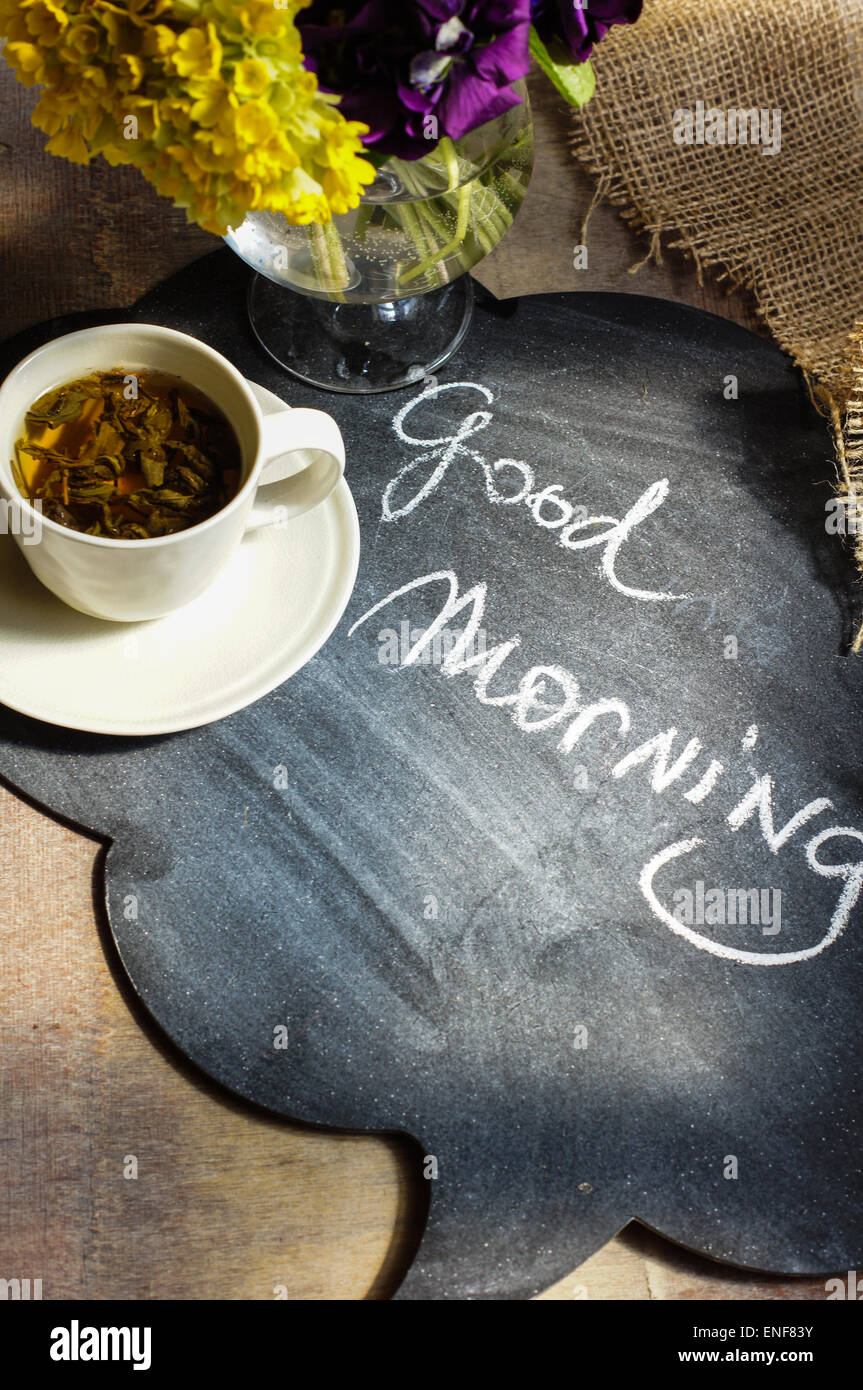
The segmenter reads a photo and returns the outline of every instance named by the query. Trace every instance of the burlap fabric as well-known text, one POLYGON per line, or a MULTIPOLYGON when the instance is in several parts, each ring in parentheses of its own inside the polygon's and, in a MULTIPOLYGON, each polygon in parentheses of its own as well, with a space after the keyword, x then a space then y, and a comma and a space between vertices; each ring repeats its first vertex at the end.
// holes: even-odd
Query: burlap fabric
MULTIPOLYGON (((624 219, 649 236, 646 253, 661 258, 663 244, 690 254, 699 278, 706 269, 734 287, 748 287, 773 337, 808 374, 815 393, 835 432, 840 491, 850 492, 848 516, 857 515, 854 488, 863 500, 863 347, 855 326, 863 317, 863 0, 747 0, 730 6, 726 0, 647 0, 637 25, 617 28, 594 52, 598 91, 588 106, 574 113, 573 152, 599 180, 598 191, 618 206, 624 219), (763 111, 757 143, 753 123, 734 122, 747 141, 731 143, 722 122, 706 112, 763 111), (775 111, 779 111, 779 150, 766 154, 768 128, 775 144, 775 111)), ((858 563, 863 572, 863 534, 855 540, 858 563)))

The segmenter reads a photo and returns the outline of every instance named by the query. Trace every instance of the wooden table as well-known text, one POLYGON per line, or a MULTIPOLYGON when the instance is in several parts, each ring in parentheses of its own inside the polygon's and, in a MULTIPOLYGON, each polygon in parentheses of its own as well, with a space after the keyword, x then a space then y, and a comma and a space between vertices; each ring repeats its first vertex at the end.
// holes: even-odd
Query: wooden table
MULTIPOLYGON (((3 1015, 0 1066, 0 1278, 42 1278, 45 1299, 269 1299, 346 1299, 386 1297, 397 1287, 422 1231, 426 1192, 407 1140, 337 1135, 271 1118, 220 1090, 188 1065, 145 1016, 117 962, 102 909, 101 846, 0 787, 0 995, 3 1015), (131 1154, 137 1159, 137 1180, 123 1177, 131 1154)), ((0 139, 11 148, 0 159, 3 302, 0 337, 62 312, 125 305, 172 271, 219 245, 152 194, 136 174, 97 162, 86 170, 44 154, 42 136, 27 123, 34 98, 3 68, 0 78, 0 139)), ((539 154, 530 193, 511 234, 479 269, 478 278, 500 296, 545 291, 612 290, 682 300, 757 328, 750 304, 696 281, 680 258, 628 274, 644 249, 608 207, 599 207, 588 226, 589 270, 573 270, 573 252, 594 190, 568 153, 569 111, 544 82, 532 81, 539 154)), ((780 1280, 740 1273, 688 1253, 635 1224, 541 1297, 545 1299, 816 1299, 825 1297, 824 1280, 780 1280)))

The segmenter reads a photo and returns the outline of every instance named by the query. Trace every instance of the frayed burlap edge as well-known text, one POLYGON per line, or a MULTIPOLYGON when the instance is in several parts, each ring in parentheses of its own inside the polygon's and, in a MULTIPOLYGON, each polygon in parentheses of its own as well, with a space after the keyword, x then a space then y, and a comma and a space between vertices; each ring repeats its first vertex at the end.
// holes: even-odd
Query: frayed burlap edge
MULTIPOLYGON (((666 250, 680 252, 693 263, 698 288, 704 288, 705 273, 709 273, 714 284, 723 286, 728 297, 741 291, 751 294, 755 312, 772 338, 807 375, 815 374, 815 364, 802 358, 771 319, 765 303, 770 296, 758 283, 755 273, 743 265, 730 265, 727 259, 710 250, 705 238, 680 226, 671 216, 660 221, 654 220, 634 199, 632 191, 621 179, 613 167, 595 162, 593 142, 587 136, 577 131, 569 135, 568 146, 585 172, 597 180, 595 192, 582 222, 581 243, 586 243, 589 223, 597 207, 606 201, 616 208, 621 219, 635 234, 649 236, 648 250, 628 269, 628 275, 635 275, 652 261, 659 266, 664 266, 662 238, 666 238, 666 250)), ((847 390, 829 398, 837 400, 841 410, 847 390)))
MULTIPOLYGON (((837 490, 842 503, 845 531, 852 539, 854 556, 859 570, 863 575, 863 322, 860 322, 850 336, 854 361, 853 365, 854 381, 846 403, 844 419, 835 403, 830 400, 830 413, 837 458, 837 490)), ((863 624, 862 622, 851 645, 852 652, 859 653, 863 647, 863 624)))

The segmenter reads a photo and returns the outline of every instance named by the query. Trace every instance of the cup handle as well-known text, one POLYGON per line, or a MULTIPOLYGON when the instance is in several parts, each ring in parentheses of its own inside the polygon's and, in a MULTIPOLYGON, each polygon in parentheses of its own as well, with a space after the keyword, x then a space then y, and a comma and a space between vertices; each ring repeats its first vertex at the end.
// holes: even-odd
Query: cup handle
POLYGON ((305 408, 290 408, 261 417, 261 449, 265 460, 257 492, 247 525, 249 530, 289 520, 309 510, 328 497, 343 476, 345 465, 345 447, 339 428, 334 419, 323 411, 305 408))

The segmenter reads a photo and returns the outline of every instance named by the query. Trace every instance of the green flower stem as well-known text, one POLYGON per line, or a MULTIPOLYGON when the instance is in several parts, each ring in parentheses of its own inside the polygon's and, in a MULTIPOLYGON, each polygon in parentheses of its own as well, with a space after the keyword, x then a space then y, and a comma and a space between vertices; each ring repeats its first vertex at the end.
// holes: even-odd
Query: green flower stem
MULTIPOLYGON (((426 210, 410 204, 403 204, 396 210, 395 206, 388 210, 398 226, 410 234, 418 255, 426 262, 433 264, 439 257, 435 249, 437 244, 433 228, 429 225, 430 219, 423 215, 426 210)), ((401 275, 398 280, 401 284, 401 275)))
MULTIPOLYGON (((441 257, 449 258, 462 246, 466 252, 457 259, 464 270, 478 259, 467 252, 469 238, 473 238, 482 255, 488 254, 502 237, 512 222, 512 217, 496 193, 493 173, 486 172, 469 181, 469 195, 458 187, 461 176, 461 166, 456 148, 451 139, 444 137, 435 151, 444 157, 433 162, 428 156, 423 162, 425 166, 446 175, 448 187, 434 196, 437 202, 444 202, 455 212, 456 228, 452 238, 442 219, 433 217, 427 203, 419 202, 419 217, 429 223, 434 259, 424 257, 424 265, 410 268, 405 277, 408 282, 429 269, 441 257), (474 209, 474 198, 478 190, 484 190, 486 210, 479 216, 474 209)), ((406 189, 422 199, 424 191, 408 164, 399 171, 401 180, 406 189)), ((488 164, 493 165, 497 162, 493 157, 488 164)), ((520 202, 523 191, 519 185, 520 202)))
POLYGON ((311 223, 308 227, 309 245, 316 272, 322 289, 335 301, 344 302, 344 296, 339 292, 348 285, 350 278, 345 258, 342 242, 334 223, 331 221, 325 224, 311 223))
POLYGON ((438 149, 443 153, 445 165, 448 177, 448 191, 453 191, 458 188, 460 180, 460 171, 458 155, 450 137, 443 137, 439 142, 438 149))
POLYGON ((472 184, 466 183, 458 191, 457 220, 455 234, 449 242, 408 271, 400 277, 400 284, 405 285, 423 275, 437 262, 444 262, 462 246, 468 231, 472 184))
MULTIPOLYGON (((469 177, 475 166, 461 158, 451 139, 444 137, 437 145, 433 159, 426 155, 419 171, 409 163, 399 164, 398 175, 407 199, 384 204, 361 204, 349 239, 362 243, 371 229, 408 238, 415 255, 406 247, 407 266, 397 274, 395 293, 413 293, 441 286, 491 252, 512 224, 513 216, 498 190, 503 189, 517 208, 524 196, 524 184, 508 172, 503 159, 490 158, 481 172, 469 177), (433 183, 438 183, 437 191, 429 187, 429 173, 433 183)), ((309 243, 320 291, 335 301, 345 301, 340 289, 349 283, 344 247, 335 224, 314 224, 308 228, 309 243)))
POLYGON ((474 225, 473 230, 474 237, 481 249, 483 256, 488 255, 497 243, 500 237, 493 237, 488 234, 484 226, 477 221, 474 225))
MULTIPOLYGON (((508 181, 518 191, 519 197, 519 202, 523 200, 525 192, 523 184, 513 176, 507 168, 500 171, 499 177, 508 181)), ((510 223, 513 221, 512 215, 507 212, 510 223)))
POLYGON ((497 199, 494 207, 480 215, 475 215, 472 222, 473 235, 481 242, 485 239, 489 239, 493 247, 501 239, 511 224, 512 219, 507 217, 505 209, 497 199))

